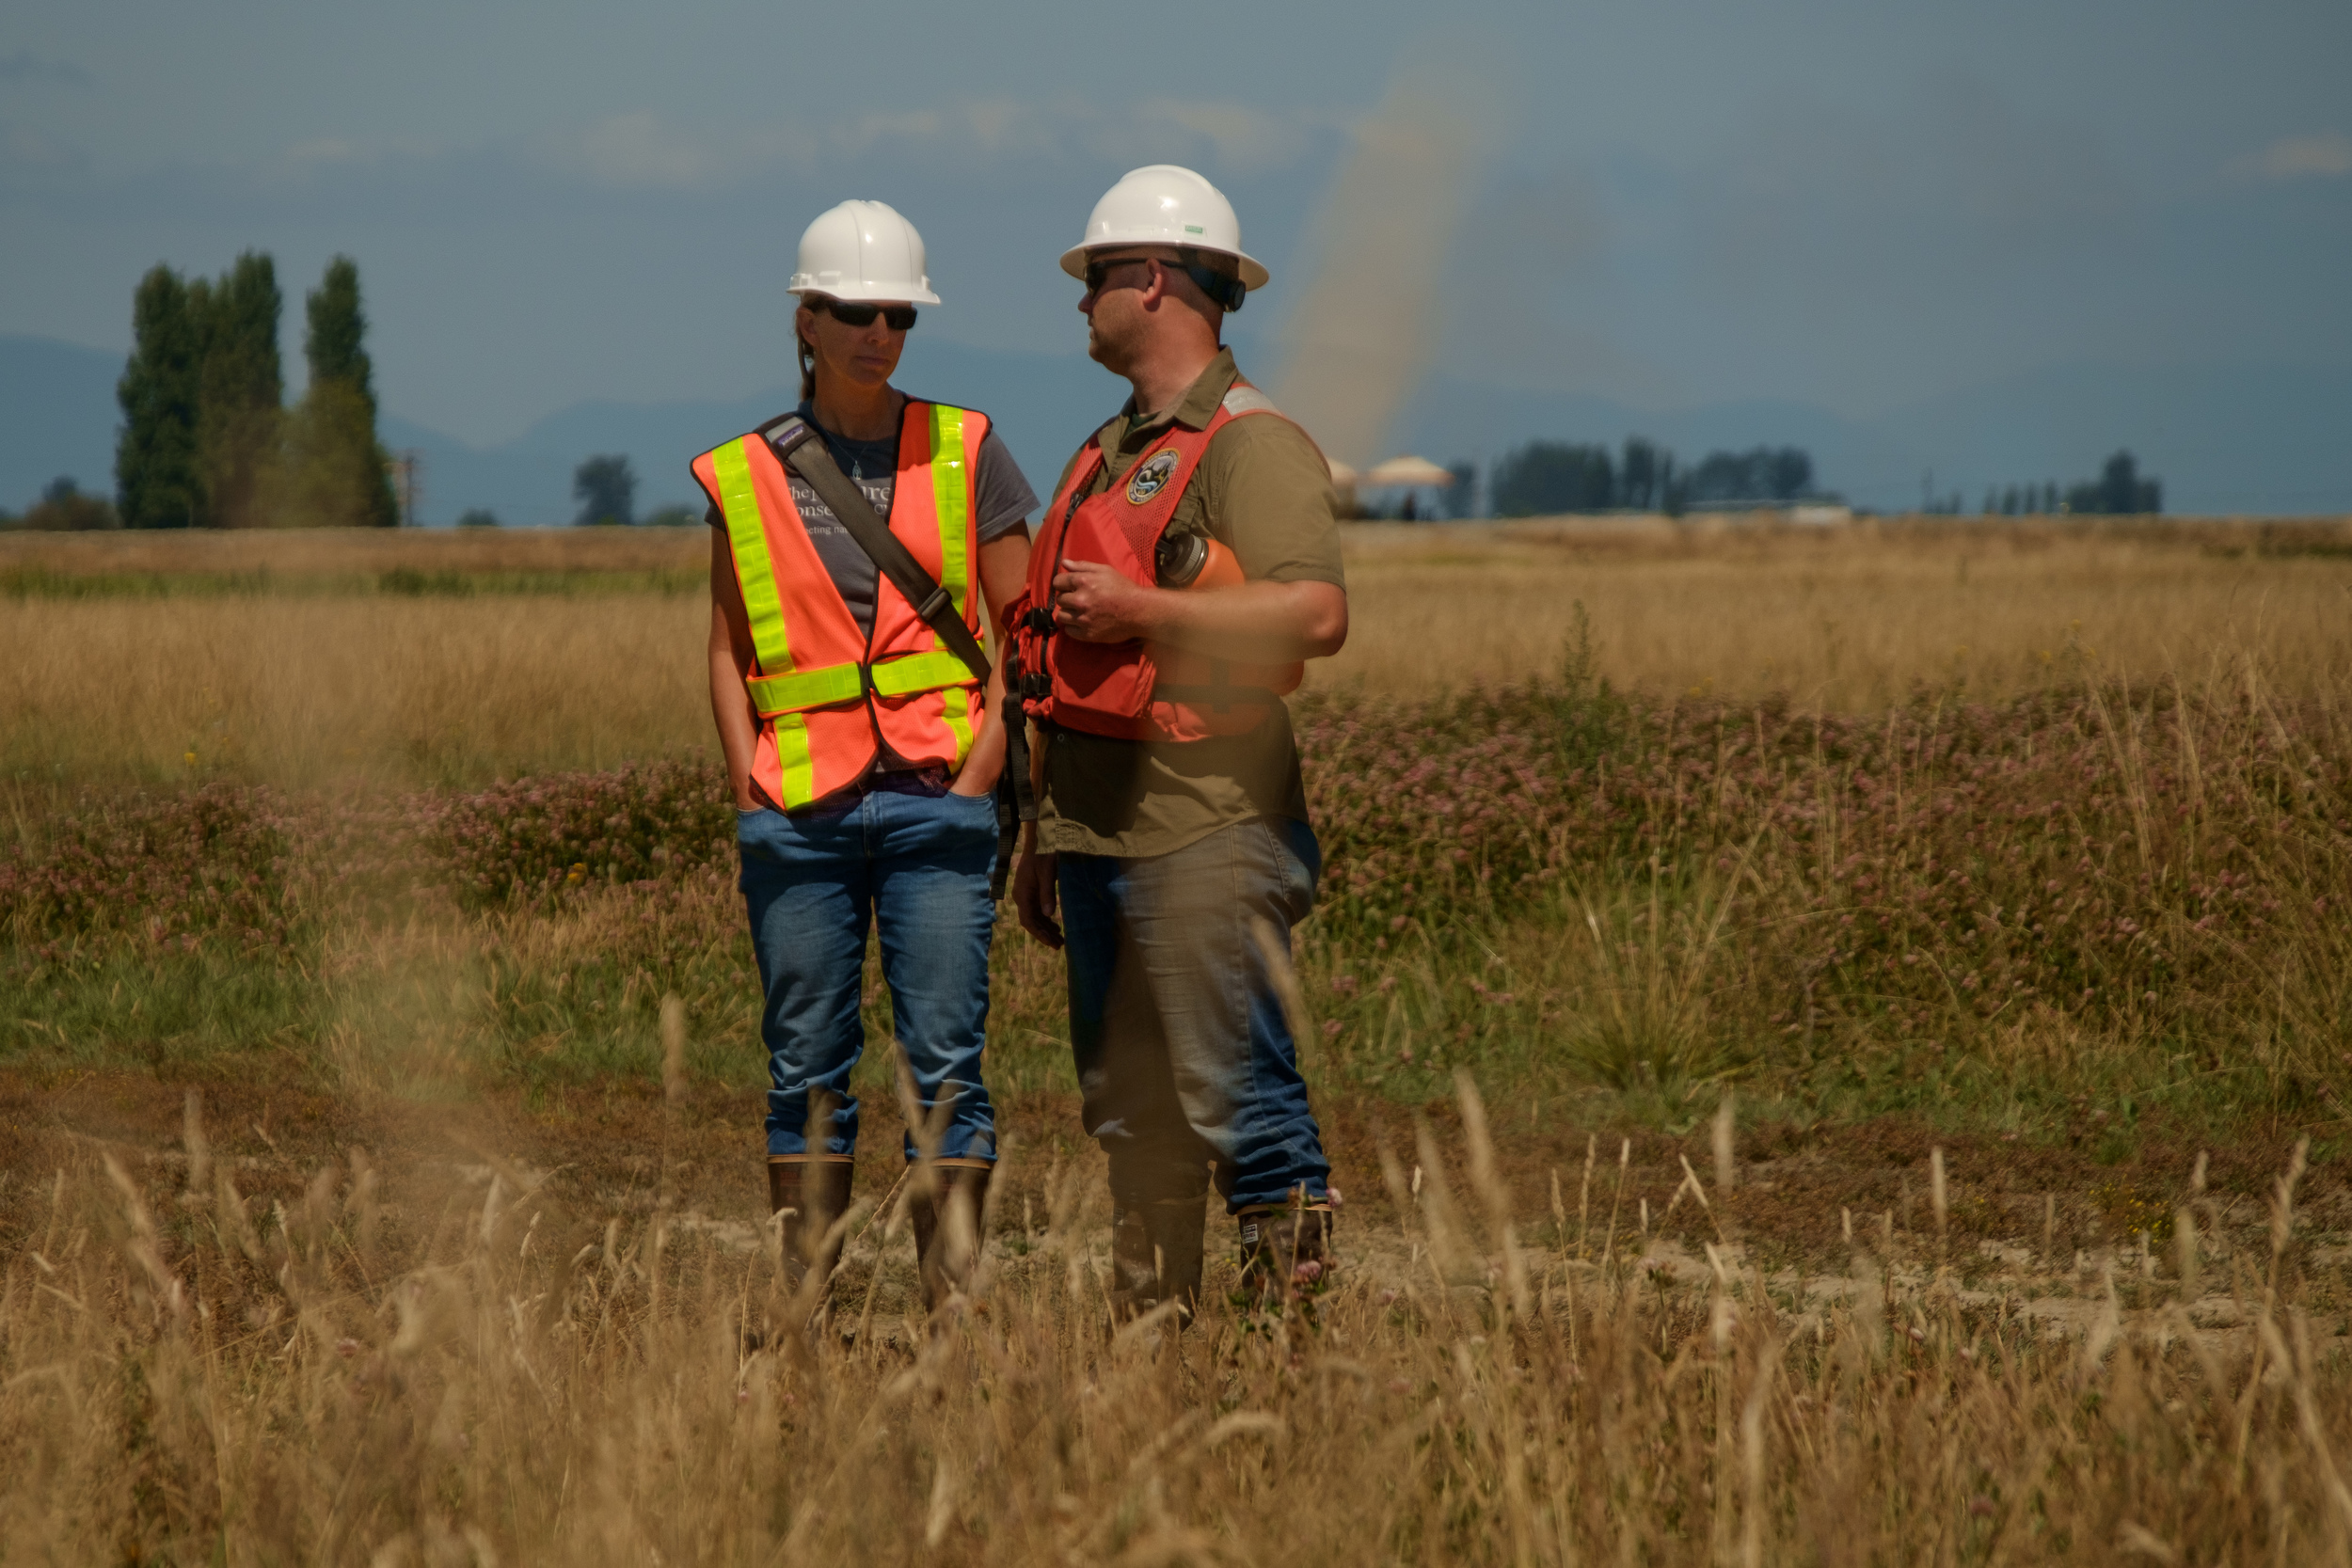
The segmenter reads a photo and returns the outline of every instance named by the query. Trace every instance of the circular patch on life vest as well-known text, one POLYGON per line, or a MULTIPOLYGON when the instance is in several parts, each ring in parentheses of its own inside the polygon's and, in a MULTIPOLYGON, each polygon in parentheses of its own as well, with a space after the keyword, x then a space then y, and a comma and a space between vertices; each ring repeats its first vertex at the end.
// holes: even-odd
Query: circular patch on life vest
POLYGON ((1162 449, 1138 464, 1126 487, 1126 497, 1130 503, 1139 505, 1145 503, 1163 489, 1179 464, 1180 455, 1175 449, 1162 449))

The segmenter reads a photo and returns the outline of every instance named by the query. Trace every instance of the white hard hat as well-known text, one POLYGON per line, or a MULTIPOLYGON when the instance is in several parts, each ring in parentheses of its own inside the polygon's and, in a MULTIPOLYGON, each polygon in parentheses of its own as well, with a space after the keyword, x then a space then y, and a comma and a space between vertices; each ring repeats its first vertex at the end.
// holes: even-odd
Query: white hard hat
POLYGON ((874 301, 935 305, 941 303, 929 285, 924 243, 914 226, 891 207, 879 201, 847 200, 820 214, 805 230, 799 244, 798 264, 787 287, 791 293, 821 293, 847 302, 874 301))
POLYGON ((1084 278, 1089 250, 1126 245, 1168 245, 1233 257, 1238 263, 1241 281, 1249 291, 1264 287, 1270 277, 1265 267, 1242 250, 1238 220, 1228 198, 1198 172, 1178 166, 1155 165, 1130 171, 1101 198, 1091 213, 1081 243, 1061 255, 1060 265, 1071 277, 1084 278))

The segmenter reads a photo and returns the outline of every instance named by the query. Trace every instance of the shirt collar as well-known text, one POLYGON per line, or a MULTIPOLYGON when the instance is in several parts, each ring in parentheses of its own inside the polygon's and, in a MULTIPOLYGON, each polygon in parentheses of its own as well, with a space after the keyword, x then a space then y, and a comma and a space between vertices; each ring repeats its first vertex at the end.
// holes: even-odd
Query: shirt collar
POLYGON ((1175 422, 1198 431, 1210 422, 1239 373, 1232 348, 1223 346, 1173 408, 1146 422, 1136 423, 1133 397, 1104 431, 1105 448, 1123 448, 1142 445, 1175 422))

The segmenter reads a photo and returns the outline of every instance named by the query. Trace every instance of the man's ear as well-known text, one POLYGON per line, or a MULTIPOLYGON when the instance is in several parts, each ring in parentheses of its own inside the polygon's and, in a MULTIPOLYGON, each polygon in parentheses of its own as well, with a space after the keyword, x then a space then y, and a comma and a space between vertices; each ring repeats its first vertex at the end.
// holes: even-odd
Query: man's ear
POLYGON ((1152 267, 1152 281, 1147 284, 1142 292, 1145 296, 1143 303, 1146 309, 1156 309, 1160 301, 1181 297, 1175 286, 1175 278, 1180 275, 1172 264, 1158 258, 1150 258, 1152 267))

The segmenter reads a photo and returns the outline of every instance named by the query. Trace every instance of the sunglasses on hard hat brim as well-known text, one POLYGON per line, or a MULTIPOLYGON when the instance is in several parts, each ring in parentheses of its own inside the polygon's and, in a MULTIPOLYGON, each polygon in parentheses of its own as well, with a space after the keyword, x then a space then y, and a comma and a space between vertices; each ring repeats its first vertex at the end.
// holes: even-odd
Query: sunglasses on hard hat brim
POLYGON ((911 304, 881 304, 842 301, 826 296, 804 296, 804 303, 810 309, 824 311, 842 324, 854 328, 869 327, 879 316, 891 331, 907 332, 916 325, 918 309, 911 304))
MULTIPOLYGON (((1210 266, 1202 259, 1202 252, 1181 247, 1172 269, 1184 272, 1211 301, 1230 312, 1240 309, 1248 290, 1239 278, 1210 266)), ((1099 260, 1089 259, 1082 277, 1089 293, 1100 293, 1114 269, 1132 263, 1157 261, 1166 268, 1172 264, 1160 257, 1134 255, 1099 260)))

